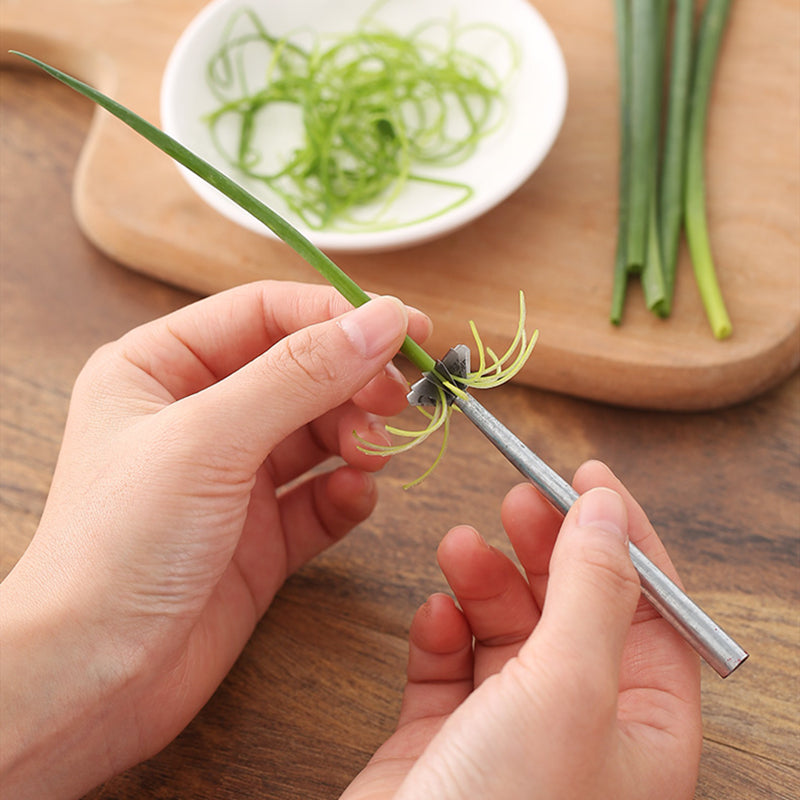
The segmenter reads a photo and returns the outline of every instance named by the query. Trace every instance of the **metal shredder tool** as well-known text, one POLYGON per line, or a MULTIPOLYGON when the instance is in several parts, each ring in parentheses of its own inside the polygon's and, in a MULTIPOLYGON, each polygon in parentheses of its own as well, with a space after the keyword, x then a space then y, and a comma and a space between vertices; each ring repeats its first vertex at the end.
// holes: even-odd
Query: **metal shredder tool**
MULTIPOLYGON (((410 405, 434 406, 444 391, 448 402, 454 404, 541 493, 552 505, 565 514, 579 497, 575 489, 535 454, 514 434, 467 392, 454 393, 447 388, 446 383, 457 385, 457 377, 466 377, 469 367, 469 349, 464 345, 456 345, 436 366, 436 370, 428 373, 412 386, 408 399, 410 405)), ((629 543, 631 560, 639 576, 643 594, 656 609, 692 646, 705 661, 724 679, 747 659, 748 653, 739 645, 669 578, 649 560, 635 544, 629 543)))

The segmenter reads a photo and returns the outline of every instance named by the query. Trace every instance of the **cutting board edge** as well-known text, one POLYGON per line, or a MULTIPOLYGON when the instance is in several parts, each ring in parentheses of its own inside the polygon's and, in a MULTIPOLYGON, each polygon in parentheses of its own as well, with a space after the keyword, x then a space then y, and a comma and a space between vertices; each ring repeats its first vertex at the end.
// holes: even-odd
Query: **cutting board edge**
MULTIPOLYGON (((629 363, 604 356, 602 371, 606 377, 598 383, 580 364, 593 357, 588 354, 576 354, 555 344, 538 342, 530 361, 516 379, 517 383, 594 402, 645 410, 683 412, 716 410, 747 401, 764 393, 781 383, 800 367, 800 316, 787 334, 770 348, 753 353, 748 359, 748 369, 744 370, 740 359, 716 365, 711 370, 707 364, 662 364, 640 365, 633 374, 629 363), (568 364, 572 358, 574 368, 567 373, 559 369, 544 368, 542 362, 549 364, 568 364)), ((142 247, 134 258, 125 243, 142 242, 136 230, 121 230, 119 222, 92 205, 81 191, 82 181, 75 180, 73 196, 73 208, 77 224, 90 242, 115 262, 132 271, 180 289, 204 296, 252 281, 285 278, 261 275, 244 267, 222 282, 217 275, 203 270, 184 272, 177 276, 175 265, 165 258, 159 247, 142 247)), ((308 283, 318 278, 309 270, 308 283)), ((269 243, 273 246, 285 247, 279 243, 269 243)))

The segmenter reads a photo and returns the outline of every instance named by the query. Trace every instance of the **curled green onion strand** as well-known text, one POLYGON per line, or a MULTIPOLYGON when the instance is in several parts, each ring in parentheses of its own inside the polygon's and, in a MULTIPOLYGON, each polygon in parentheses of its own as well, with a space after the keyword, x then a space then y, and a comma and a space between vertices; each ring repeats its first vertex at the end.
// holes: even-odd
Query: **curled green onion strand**
POLYGON ((372 230, 418 222, 441 214, 471 198, 474 190, 468 184, 436 176, 435 169, 460 164, 474 153, 481 140, 503 123, 504 112, 503 89, 509 75, 501 75, 483 58, 465 49, 467 37, 477 32, 497 37, 508 51, 512 71, 519 58, 513 41, 506 32, 488 24, 459 26, 448 20, 430 20, 403 36, 385 28, 367 14, 356 31, 327 40, 303 30, 280 38, 272 35, 251 8, 234 13, 207 68, 208 85, 220 105, 206 117, 214 144, 225 160, 249 179, 264 183, 311 229, 372 230), (411 180, 442 187, 442 207, 410 220, 389 219, 387 215, 397 197, 411 180), (277 155, 276 134, 271 127, 277 113, 295 115, 302 139, 277 155), (434 173, 419 171, 427 165, 434 173))
POLYGON ((387 425, 385 429, 388 434, 408 440, 402 443, 388 445, 369 442, 356 433, 354 434, 359 443, 358 449, 370 455, 390 456, 400 454, 420 445, 441 428, 443 432, 442 441, 437 455, 429 467, 419 476, 410 482, 403 485, 405 489, 409 489, 417 485, 427 478, 436 468, 444 455, 449 437, 449 426, 452 407, 448 404, 445 392, 441 387, 437 387, 439 398, 432 412, 417 406, 416 410, 428 419, 428 424, 420 430, 409 430, 387 425))
POLYGON ((485 348, 474 321, 470 321, 469 325, 476 345, 479 361, 477 370, 470 372, 467 378, 460 382, 466 387, 479 389, 494 388, 509 381, 516 376, 530 357, 538 336, 538 331, 528 338, 525 328, 527 317, 524 295, 520 290, 519 297, 519 319, 516 333, 506 352, 499 358, 491 348, 485 348), (492 361, 487 363, 487 354, 492 361))
POLYGON ((440 428, 445 432, 437 456, 429 468, 420 476, 403 487, 407 489, 420 483, 432 473, 443 457, 448 439, 450 418, 455 406, 449 403, 445 390, 459 397, 464 397, 466 389, 490 389, 507 382, 517 375, 530 357, 538 337, 538 330, 529 337, 525 329, 527 317, 524 293, 519 293, 519 317, 517 329, 511 343, 501 357, 490 348, 485 346, 473 320, 468 323, 475 342, 479 362, 476 370, 470 371, 466 377, 451 376, 453 381, 441 379, 442 386, 437 386, 438 400, 431 413, 420 406, 415 409, 428 419, 428 424, 420 430, 409 430, 387 425, 385 429, 388 434, 407 440, 396 444, 374 444, 355 434, 361 451, 371 455, 391 456, 407 451, 425 442, 440 428))

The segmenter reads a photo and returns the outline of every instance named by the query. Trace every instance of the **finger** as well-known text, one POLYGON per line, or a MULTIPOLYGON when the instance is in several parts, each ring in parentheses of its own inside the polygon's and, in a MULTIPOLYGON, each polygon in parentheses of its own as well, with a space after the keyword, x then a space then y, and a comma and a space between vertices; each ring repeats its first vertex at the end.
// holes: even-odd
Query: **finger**
POLYGON ((418 610, 412 622, 409 635, 409 653, 406 684, 398 728, 420 719, 451 714, 473 690, 473 668, 472 633, 466 620, 449 596, 435 593, 418 610))
POLYGON ((456 710, 472 691, 472 636, 465 619, 448 596, 436 593, 419 609, 412 623, 409 638, 408 680, 396 732, 377 751, 364 769, 342 795, 342 800, 364 800, 368 798, 393 797, 409 771, 428 746, 452 712, 456 710))
POLYGON ((262 355, 232 375, 202 392, 184 399, 178 422, 191 430, 181 432, 199 448, 212 448, 229 462, 230 467, 252 472, 279 442, 312 420, 341 405, 378 373, 398 350, 405 336, 407 318, 404 306, 394 298, 378 298, 337 318, 308 327, 287 336, 262 355))
MULTIPOLYGON (((627 645, 633 655, 630 661, 631 666, 623 671, 620 681, 622 690, 642 688, 648 691, 659 689, 670 695, 681 697, 688 707, 700 706, 697 700, 700 684, 698 656, 673 627, 655 609, 643 596, 639 599, 627 645)), ((604 486, 618 493, 624 501, 628 516, 630 538, 652 562, 678 585, 682 585, 671 559, 644 511, 607 466, 597 461, 590 461, 581 466, 575 476, 575 486, 579 491, 588 486, 604 486)), ((635 693, 628 692, 633 710, 625 713, 638 714, 643 705, 634 702, 635 693)))
POLYGON ((286 557, 286 576, 290 574, 319 553, 346 535, 350 530, 369 516, 377 500, 377 490, 374 480, 370 475, 345 465, 331 472, 315 476, 293 488, 279 499, 280 528, 283 533, 286 557))
POLYGON ((526 573, 533 596, 539 608, 544 604, 551 554, 564 516, 559 512, 529 483, 523 483, 511 489, 505 497, 501 507, 501 520, 519 561, 526 573))
POLYGON ((631 541, 639 547, 651 561, 681 587, 680 578, 665 548, 645 512, 622 483, 604 463, 592 460, 582 465, 575 474, 573 483, 578 493, 583 492, 592 487, 602 486, 615 490, 623 499, 627 509, 629 521, 629 532, 631 541))
MULTIPOLYGON (((153 378, 156 385, 162 386, 175 400, 194 393, 237 371, 288 334, 346 313, 353 306, 332 287, 279 281, 262 281, 241 286, 206 298, 132 331, 120 340, 117 346, 125 359, 153 378)), ((408 308, 408 334, 417 341, 424 341, 431 331, 431 321, 419 311, 408 308)))
POLYGON ((622 655, 634 611, 640 595, 640 585, 628 552, 628 520, 626 507, 620 495, 606 488, 594 488, 581 496, 566 516, 552 555, 547 593, 541 621, 534 639, 555 654, 564 674, 581 683, 595 700, 616 703, 622 655))
POLYGON ((403 411, 408 405, 407 396, 410 387, 407 381, 398 368, 391 362, 361 390, 354 395, 353 400, 358 406, 372 413, 384 416, 393 416, 403 411))
POLYGON ((388 461, 388 457, 364 452, 363 441, 384 446, 391 443, 386 431, 384 418, 369 414, 350 403, 346 403, 297 430, 273 448, 268 460, 267 465, 274 484, 279 487, 295 479, 333 456, 340 456, 347 464, 361 470, 372 472, 382 469, 388 461))
POLYGON ((539 611, 532 597, 527 583, 514 564, 500 551, 489 546, 475 530, 467 526, 460 526, 451 530, 444 538, 438 549, 439 564, 467 619, 476 641, 476 685, 501 669, 504 664, 518 652, 522 644, 529 636, 539 618, 539 611))

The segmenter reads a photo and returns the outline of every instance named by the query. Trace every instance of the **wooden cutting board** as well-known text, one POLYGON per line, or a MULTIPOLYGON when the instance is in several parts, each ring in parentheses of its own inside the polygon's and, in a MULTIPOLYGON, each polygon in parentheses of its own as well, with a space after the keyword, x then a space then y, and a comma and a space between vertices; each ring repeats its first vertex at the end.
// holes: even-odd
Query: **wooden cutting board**
MULTIPOLYGON (((441 356, 451 344, 470 341, 467 321, 474 318, 488 345, 501 349, 515 329, 519 288, 527 294, 530 323, 540 330, 540 341, 520 380, 531 385, 616 404, 661 409, 710 409, 750 398, 785 378, 800 362, 800 133, 800 21, 795 0, 740 0, 734 5, 717 72, 710 120, 707 173, 711 234, 723 289, 734 325, 734 335, 723 343, 712 339, 684 252, 680 266, 674 316, 667 322, 644 311, 637 285, 629 296, 624 324, 617 329, 608 323, 615 236, 617 169, 617 78, 611 1, 542 0, 536 4, 562 44, 570 77, 570 99, 563 130, 551 154, 532 178, 506 202, 464 230, 432 243, 392 254, 335 256, 338 263, 368 290, 395 294, 428 312, 437 326, 430 352, 441 356)), ((96 114, 75 176, 74 211, 86 235, 111 257, 141 273, 205 294, 260 277, 319 281, 314 271, 284 245, 245 231, 208 209, 185 184, 170 160, 102 111, 96 114)), ((31 53, 87 81, 157 123, 160 77, 172 45, 204 0, 1 0, 0 52, 16 49, 31 53)), ((22 62, 3 54, 5 64, 22 62)))

